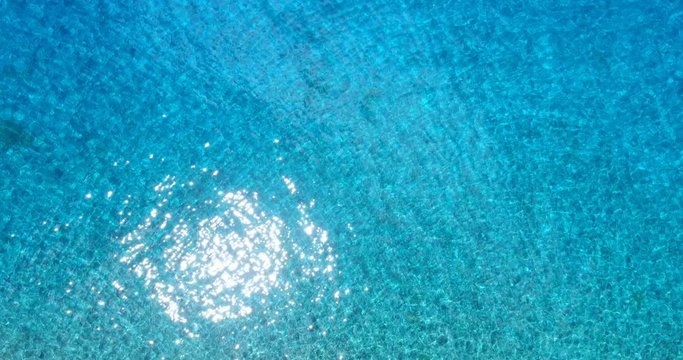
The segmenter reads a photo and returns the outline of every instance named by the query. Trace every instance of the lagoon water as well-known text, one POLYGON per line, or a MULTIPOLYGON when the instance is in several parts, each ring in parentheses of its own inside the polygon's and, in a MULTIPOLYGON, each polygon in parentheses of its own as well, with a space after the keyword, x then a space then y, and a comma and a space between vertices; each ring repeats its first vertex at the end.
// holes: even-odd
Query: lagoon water
POLYGON ((506 2, 332 1, 4 1, 0 6, 0 359, 680 359, 683 355, 683 8, 679 1, 516 1, 506 2))

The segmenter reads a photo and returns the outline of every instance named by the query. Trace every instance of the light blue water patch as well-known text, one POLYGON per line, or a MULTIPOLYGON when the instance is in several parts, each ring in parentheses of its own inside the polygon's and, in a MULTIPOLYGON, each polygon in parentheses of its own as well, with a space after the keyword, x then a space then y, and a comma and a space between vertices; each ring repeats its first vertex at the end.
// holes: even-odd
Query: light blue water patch
POLYGON ((0 357, 14 359, 53 358, 436 359, 611 359, 624 358, 673 359, 682 357, 683 147, 683 8, 678 2, 434 2, 207 2, 140 1, 129 3, 66 0, 49 2, 0 2, 0 75, 0 357))

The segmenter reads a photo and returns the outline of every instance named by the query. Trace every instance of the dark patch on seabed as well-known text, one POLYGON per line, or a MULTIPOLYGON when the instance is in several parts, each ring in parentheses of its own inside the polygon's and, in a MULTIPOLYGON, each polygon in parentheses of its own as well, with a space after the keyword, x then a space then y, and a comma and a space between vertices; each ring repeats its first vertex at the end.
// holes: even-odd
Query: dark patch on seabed
POLYGON ((34 138, 33 134, 23 125, 15 121, 4 119, 0 119, 0 151, 4 152, 11 148, 18 147, 26 147, 33 144, 34 138))

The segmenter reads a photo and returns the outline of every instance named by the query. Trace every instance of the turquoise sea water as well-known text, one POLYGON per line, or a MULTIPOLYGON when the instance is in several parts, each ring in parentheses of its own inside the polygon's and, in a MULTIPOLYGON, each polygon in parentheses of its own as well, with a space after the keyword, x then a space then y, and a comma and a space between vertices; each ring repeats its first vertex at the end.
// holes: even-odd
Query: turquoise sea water
POLYGON ((683 350, 683 5, 678 1, 511 1, 507 2, 281 1, 0 1, 0 359, 20 359, 682 359, 683 350))

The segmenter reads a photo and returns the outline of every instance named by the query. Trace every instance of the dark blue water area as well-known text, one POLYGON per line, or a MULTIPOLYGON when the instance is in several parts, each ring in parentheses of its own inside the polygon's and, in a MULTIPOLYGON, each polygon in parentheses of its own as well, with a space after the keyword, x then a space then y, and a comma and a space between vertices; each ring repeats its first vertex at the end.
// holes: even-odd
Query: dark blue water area
POLYGON ((511 1, 507 2, 283 1, 0 1, 0 359, 138 359, 683 359, 683 5, 678 1, 511 1))

